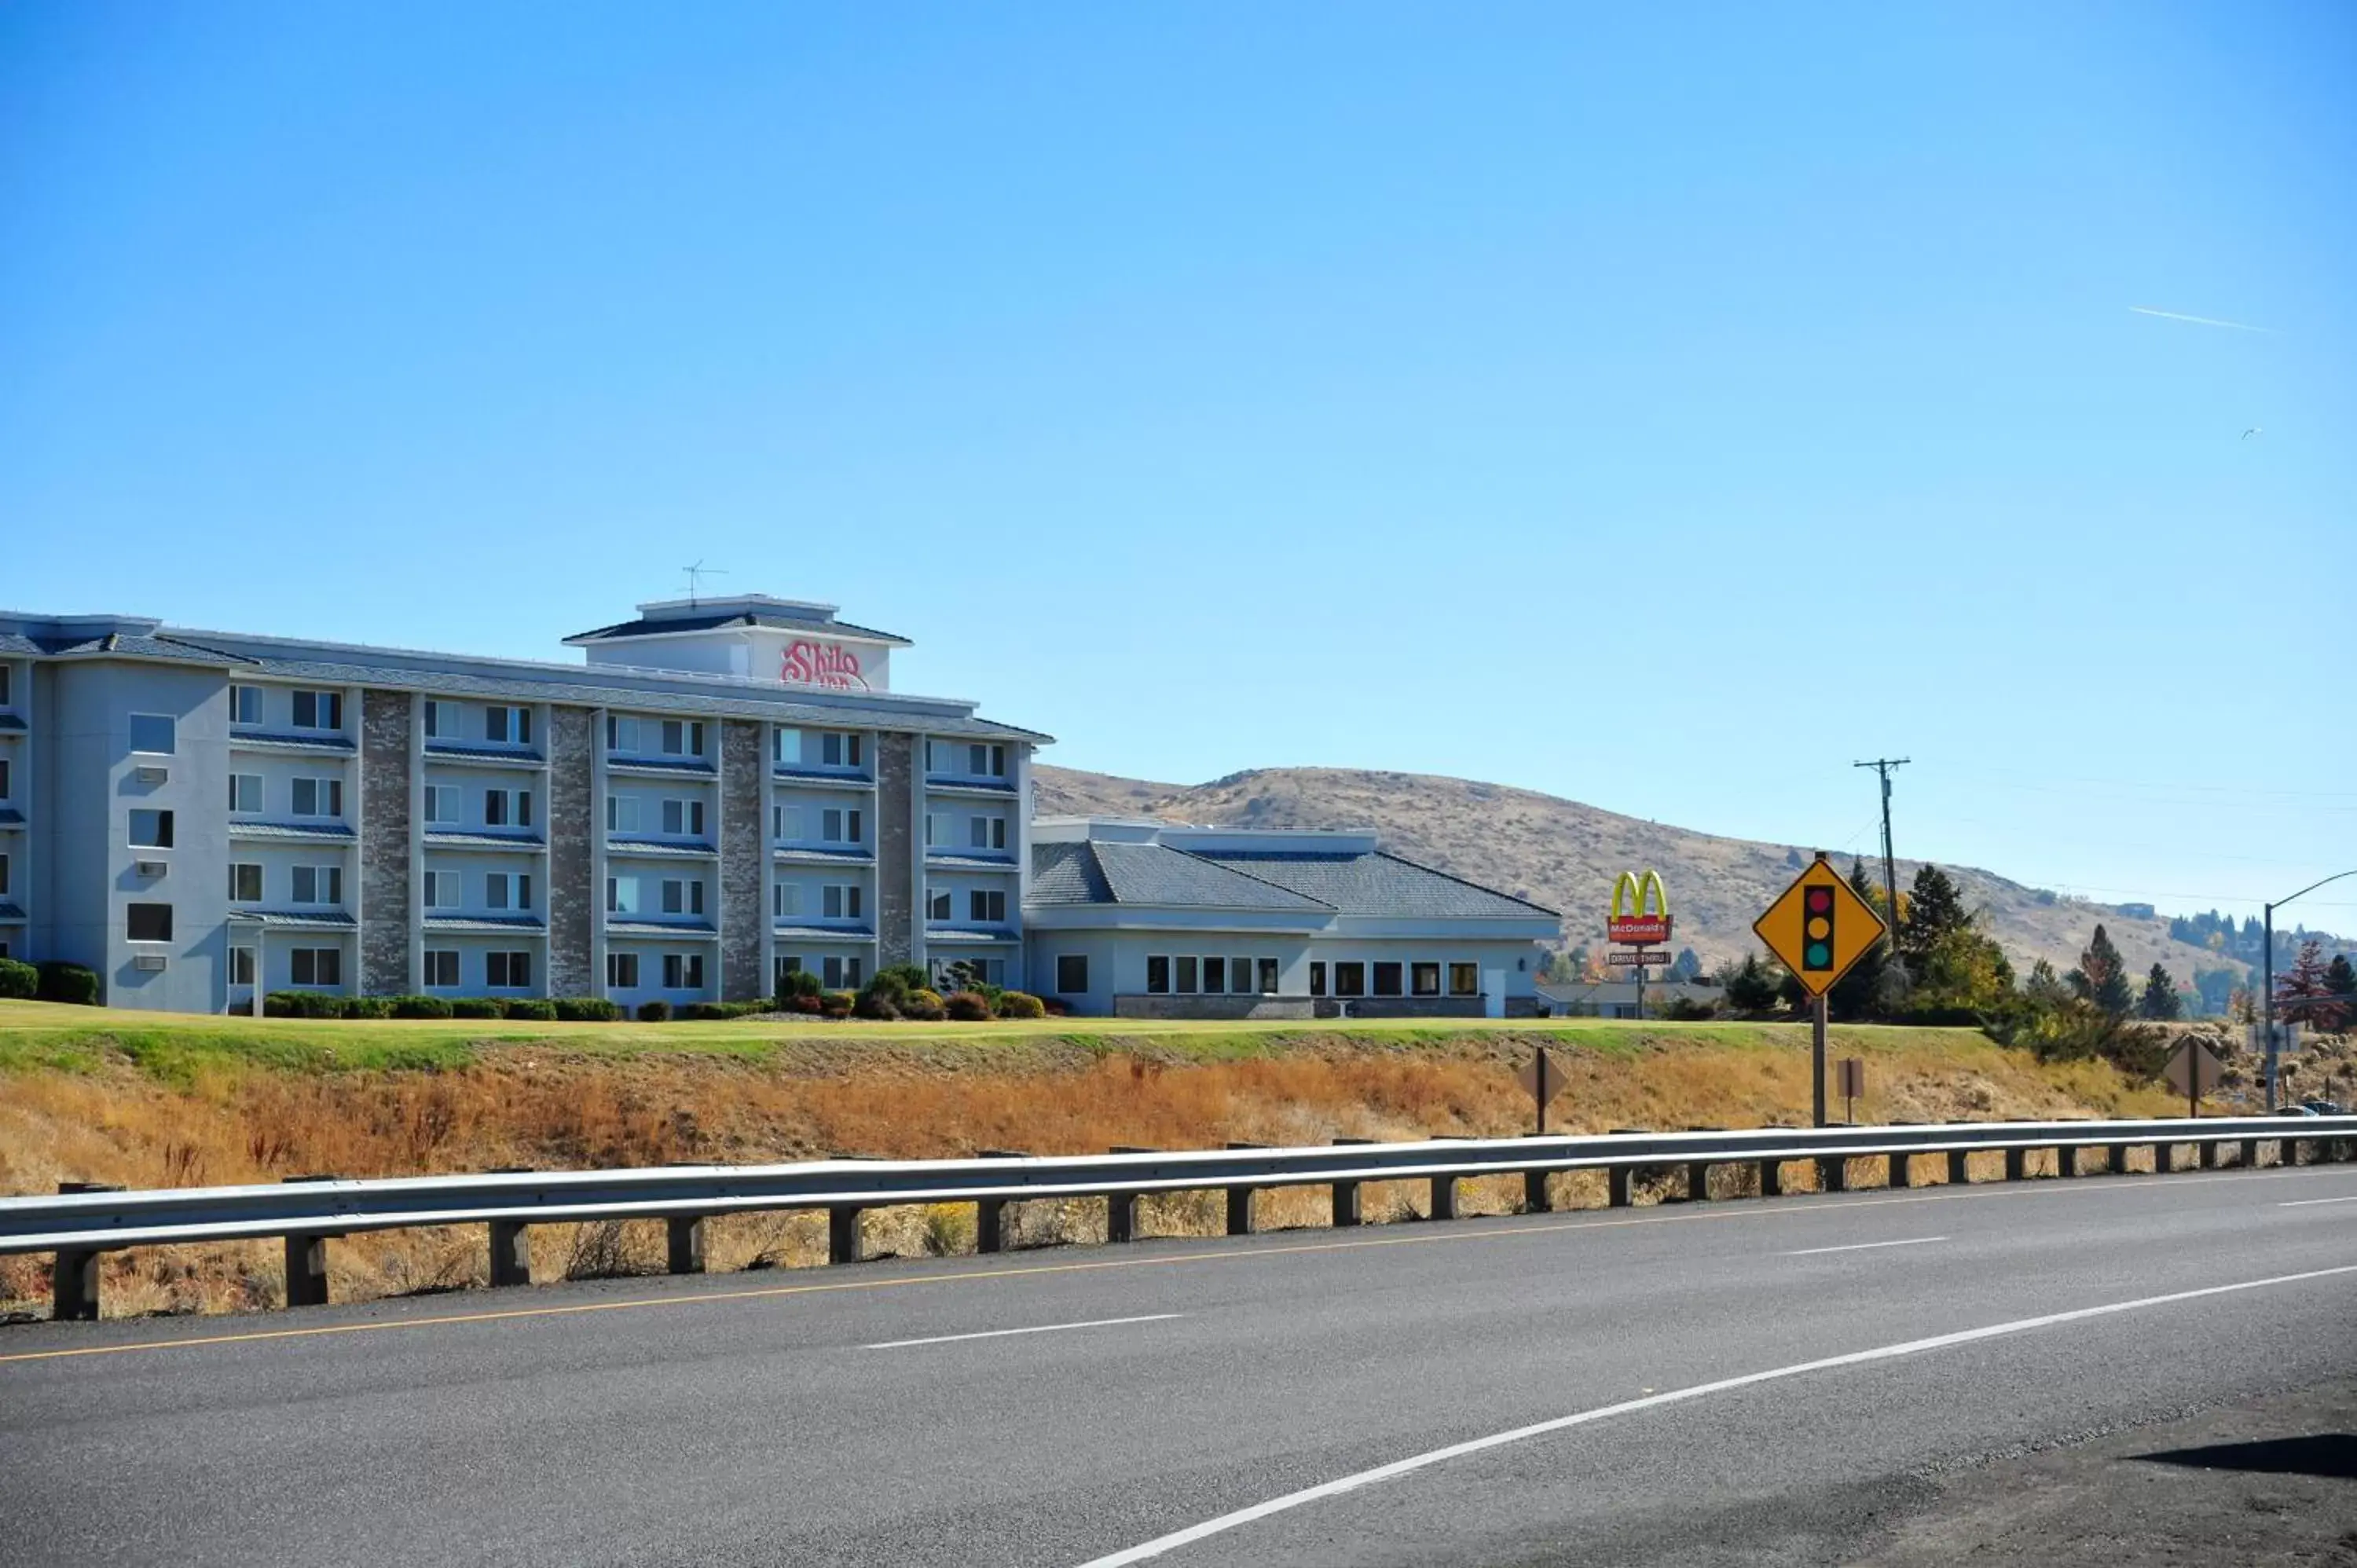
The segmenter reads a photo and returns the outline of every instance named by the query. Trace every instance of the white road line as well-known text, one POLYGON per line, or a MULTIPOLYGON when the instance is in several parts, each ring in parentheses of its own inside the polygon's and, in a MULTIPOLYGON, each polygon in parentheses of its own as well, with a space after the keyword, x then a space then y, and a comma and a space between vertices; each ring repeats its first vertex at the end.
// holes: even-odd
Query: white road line
POLYGON ((2329 1197, 2283 1201, 2278 1203, 2277 1207, 2302 1207, 2323 1204, 2357 1202, 2357 1194, 2329 1197))
POLYGON ((1793 1377, 1905 1357, 1997 1337, 2132 1311, 2274 1286, 2357 1273, 2357 1263, 2119 1302, 1987 1326, 1737 1376, 1581 1412, 1443 1447, 1281 1496, 1082 1563, 1079 1568, 1123 1568, 1266 1518, 1454 1459, 1599 1421, 1793 1377))
POLYGON ((987 1338, 1108 1326, 1168 1320, 1185 1316, 1177 1312, 965 1333, 869 1344, 861 1348, 871 1350, 882 1350, 987 1338))
POLYGON ((1899 1247, 1935 1243, 1950 1240, 1944 1236, 1858 1243, 1799 1250, 1787 1252, 1785 1256, 1808 1256, 1893 1247, 1899 1247))

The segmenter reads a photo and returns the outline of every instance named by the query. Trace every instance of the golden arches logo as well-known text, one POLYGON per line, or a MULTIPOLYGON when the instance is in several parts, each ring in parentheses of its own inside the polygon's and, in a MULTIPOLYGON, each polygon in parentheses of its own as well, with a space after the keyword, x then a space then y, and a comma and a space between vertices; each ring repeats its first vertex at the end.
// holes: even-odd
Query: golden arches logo
POLYGON ((1670 913, 1664 886, 1657 872, 1648 869, 1641 874, 1624 871, 1615 880, 1611 904, 1611 917, 1615 921, 1631 917, 1667 919, 1670 913))

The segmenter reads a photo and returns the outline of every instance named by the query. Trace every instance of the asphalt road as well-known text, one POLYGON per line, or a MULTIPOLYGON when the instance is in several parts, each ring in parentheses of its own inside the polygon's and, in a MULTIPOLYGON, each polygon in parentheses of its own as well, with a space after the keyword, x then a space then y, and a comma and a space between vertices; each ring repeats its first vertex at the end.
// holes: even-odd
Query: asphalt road
MULTIPOLYGON (((775 1273, 576 1284, 231 1319, 37 1326, 0 1331, 0 1558, 29 1563, 673 1563, 868 1565, 1294 1564, 1819 1563, 1863 1561, 1920 1533, 1956 1479, 2055 1445, 2081 1444, 2349 1379, 2357 1362, 2357 1165, 2050 1181, 1326 1231, 775 1273), (1421 1466, 1237 1521, 1237 1512, 1423 1456, 1421 1466), (1586 1419, 1448 1457, 1435 1452, 1580 1415, 1586 1419), (1211 1527, 1157 1556, 1124 1556, 1148 1541, 1211 1527)), ((2357 1481, 2322 1494, 2357 1527, 2357 1481)))

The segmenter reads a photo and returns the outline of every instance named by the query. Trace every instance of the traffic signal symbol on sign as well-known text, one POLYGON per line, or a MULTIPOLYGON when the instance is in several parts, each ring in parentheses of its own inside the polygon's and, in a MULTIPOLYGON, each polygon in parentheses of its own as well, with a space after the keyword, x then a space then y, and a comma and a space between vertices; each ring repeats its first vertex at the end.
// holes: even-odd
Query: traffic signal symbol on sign
POLYGON ((1875 910, 1821 857, 1803 871, 1755 923, 1755 932, 1811 996, 1826 991, 1884 936, 1887 927, 1875 910))

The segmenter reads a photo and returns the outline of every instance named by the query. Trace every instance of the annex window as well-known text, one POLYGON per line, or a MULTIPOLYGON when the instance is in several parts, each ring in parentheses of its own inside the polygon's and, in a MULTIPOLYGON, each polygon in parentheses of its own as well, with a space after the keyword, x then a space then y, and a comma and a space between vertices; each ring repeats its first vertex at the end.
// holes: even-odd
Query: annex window
POLYGON ((660 749, 663 755, 701 757, 705 755, 705 725, 700 721, 662 721, 660 749))
POLYGON ((230 688, 231 725, 248 726, 259 725, 263 721, 262 690, 254 686, 237 684, 230 688))
POLYGON ((309 987, 334 987, 341 984, 341 950, 335 947, 320 948, 297 948, 290 950, 290 979, 294 985, 309 987))
POLYGON ((487 708, 485 714, 485 739, 491 743, 530 745, 532 738, 532 711, 529 707, 514 705, 493 705, 487 708))
POLYGON ((1218 957, 1208 957, 1201 960, 1201 988, 1206 994, 1217 994, 1226 992, 1227 967, 1225 959, 1218 957))
POLYGON ((1341 997, 1358 997, 1365 994, 1365 963, 1356 961, 1340 961, 1333 965, 1335 995, 1341 997))
POLYGON ((423 984, 427 988, 455 988, 460 984, 460 953, 456 950, 425 950, 423 955, 423 984))
POLYGON ((608 751, 633 753, 641 750, 641 722, 635 717, 620 715, 609 715, 607 722, 607 739, 608 751))
POLYGON ((1006 893, 1002 890, 969 889, 969 919, 974 922, 996 924, 1003 923, 1006 918, 1006 893))
POLYGON ((230 967, 229 984, 235 986, 252 986, 255 982, 257 954, 255 948, 244 946, 232 946, 230 950, 230 967))
POLYGON ((232 812, 257 813, 263 811, 263 777, 255 774, 237 773, 229 776, 229 810, 232 812))
POLYGON ((702 915, 705 908, 705 885, 702 880, 666 879, 661 884, 662 912, 673 915, 702 915))
POLYGON ((1056 962, 1056 989, 1060 994, 1081 994, 1089 992, 1087 955, 1068 954, 1058 956, 1056 962))
POLYGON ((129 812, 128 843, 133 846, 149 848, 171 848, 174 841, 174 812, 167 810, 134 809, 129 812))
POLYGON ((802 737, 801 730, 788 727, 776 730, 773 734, 773 759, 779 766, 791 768, 802 766, 802 737))
POLYGON ((494 910, 529 910, 532 907, 532 876, 528 874, 508 873, 490 873, 485 877, 486 908, 494 910))
POLYGON ((617 875, 608 877, 606 908, 609 913, 634 914, 641 912, 641 879, 635 875, 617 875))
POLYGON ((1436 962, 1416 962, 1411 965, 1411 986, 1413 994, 1419 996, 1436 996, 1440 994, 1440 966, 1436 962))
POLYGON ((532 956, 528 950, 490 951, 485 956, 485 984, 490 989, 525 989, 532 985, 532 956))
POLYGON ((827 956, 823 961, 823 984, 828 989, 856 989, 862 983, 862 962, 857 957, 827 956))
POLYGON ((427 785, 423 789, 423 806, 425 821, 429 824, 452 824, 457 822, 460 815, 459 792, 456 787, 427 785))
POLYGON ((1146 962, 1146 992, 1157 994, 1167 993, 1171 991, 1171 961, 1168 956, 1148 956, 1146 962))
POLYGON ((863 890, 859 884, 826 885, 822 889, 822 918, 853 919, 862 918, 863 890))
POLYGON ((609 832, 636 833, 640 831, 642 819, 640 800, 633 795, 608 796, 607 802, 607 825, 609 832))
POLYGON ((1006 847, 1006 819, 1002 816, 974 816, 969 819, 969 847, 980 849, 1003 850, 1006 847))
POLYGON ((11 871, 10 857, 5 854, 0 854, 0 896, 6 896, 11 890, 11 871))
POLYGON ((12 792, 10 761, 5 757, 0 757, 0 800, 11 798, 12 792))
POLYGON ((126 906, 126 937, 131 941, 168 941, 172 940, 173 925, 173 905, 163 903, 131 903, 126 906))
POLYGON ((1230 990, 1232 993, 1243 994, 1250 993, 1254 990, 1252 960, 1246 957, 1232 958, 1229 964, 1230 990))
POLYGON ((775 885, 772 889, 773 918, 783 919, 799 917, 802 912, 801 885, 790 882, 781 882, 775 885))
POLYGON ((1178 993, 1195 993, 1198 990, 1198 960, 1191 956, 1180 956, 1176 959, 1175 967, 1174 988, 1178 993))
POLYGON ((923 843, 926 847, 944 846, 948 841, 945 816, 941 813, 926 812, 923 818, 923 843))
POLYGON ((296 778, 292 782, 292 814, 307 817, 341 817, 343 813, 342 781, 338 778, 296 778))
POLYGON ((772 808, 773 838, 780 843, 792 843, 800 840, 802 833, 801 807, 790 805, 777 805, 772 808))
POLYGON ((636 989, 640 983, 640 956, 637 952, 609 951, 607 956, 607 985, 613 989, 636 989))
POLYGON ((1448 965, 1450 994, 1458 996, 1470 996, 1480 994, 1479 971, 1477 964, 1466 962, 1455 962, 1448 965))
POLYGON ((135 753, 153 755, 172 755, 176 749, 176 720, 170 715, 135 714, 128 716, 129 750, 135 753))
POLYGON ((455 729, 449 725, 446 716, 446 704, 438 700, 428 699, 424 702, 422 713, 422 728, 424 736, 428 739, 440 738, 447 732, 456 734, 455 729))
POLYGON ((1309 965, 1309 994, 1314 997, 1322 997, 1328 994, 1328 966, 1324 961, 1312 961, 1309 965))
POLYGON ((671 990, 698 990, 704 986, 704 956, 700 953, 670 953, 663 956, 663 988, 671 990))
POLYGON ((333 691, 298 690, 292 695, 293 727, 307 730, 339 732, 343 727, 343 693, 333 691))
POLYGON ((1373 994, 1380 996, 1397 996, 1403 994, 1403 964, 1397 961, 1381 961, 1373 964, 1373 994))
POLYGON ((822 736, 822 759, 824 766, 858 768, 862 765, 863 757, 862 736, 856 733, 827 732, 822 736))
POLYGON ((705 802, 701 800, 669 799, 662 801, 662 832, 667 835, 702 837, 705 831, 705 802))
POLYGON ((1258 990, 1262 994, 1275 995, 1279 989, 1280 966, 1278 961, 1273 958, 1263 958, 1258 961, 1258 990))
POLYGON ((461 878, 455 871, 426 871, 423 876, 425 907, 429 909, 454 909, 460 907, 462 901, 461 878))
POLYGON ((954 918, 953 907, 953 892, 945 887, 930 890, 928 896, 927 918, 937 921, 947 921, 954 918))
POLYGON ((822 840, 830 843, 856 843, 864 842, 863 812, 859 810, 829 808, 822 811, 822 840))
POLYGON ((305 906, 334 906, 342 903, 342 868, 339 865, 319 866, 297 865, 292 869, 292 903, 305 906))

